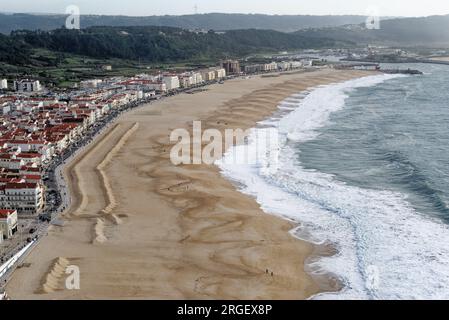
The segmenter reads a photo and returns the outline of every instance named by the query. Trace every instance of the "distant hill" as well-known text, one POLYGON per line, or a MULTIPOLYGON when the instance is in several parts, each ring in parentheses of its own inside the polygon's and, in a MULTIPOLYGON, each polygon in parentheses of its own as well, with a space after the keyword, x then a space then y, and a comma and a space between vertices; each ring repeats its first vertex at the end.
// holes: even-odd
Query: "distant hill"
MULTIPOLYGON (((161 26, 176 27, 186 29, 225 30, 248 29, 268 29, 285 32, 291 32, 306 28, 314 28, 331 27, 352 24, 359 24, 365 21, 366 17, 349 15, 333 16, 289 15, 238 14, 209 13, 211 14, 205 14, 174 16, 152 16, 144 17, 84 15, 81 16, 81 27, 85 28, 93 26, 161 26)), ((14 30, 53 30, 62 27, 65 23, 67 15, 47 15, 25 14, 16 13, 18 14, 0 14, 0 33, 8 34, 14 30)))
POLYGON ((442 16, 432 16, 420 18, 406 18, 386 20, 382 21, 379 30, 367 30, 364 24, 343 26, 326 28, 316 28, 298 31, 296 34, 306 37, 317 38, 328 38, 343 41, 352 41, 361 45, 372 44, 390 45, 395 46, 399 45, 408 46, 446 47, 449 46, 449 14, 442 16))
POLYGON ((78 30, 59 29, 51 31, 34 31, 20 30, 12 32, 10 36, 0 35, 0 61, 16 65, 18 59, 21 64, 31 63, 27 57, 35 49, 44 49, 56 52, 61 52, 97 58, 113 58, 151 62, 167 62, 186 61, 194 59, 201 60, 215 60, 227 57, 238 57, 259 52, 275 52, 294 49, 317 48, 324 48, 353 45, 349 42, 340 42, 322 37, 316 39, 292 33, 286 33, 270 30, 232 30, 218 33, 214 32, 200 33, 169 27, 91 27, 86 29, 78 30), (15 56, 20 51, 20 58, 15 56))

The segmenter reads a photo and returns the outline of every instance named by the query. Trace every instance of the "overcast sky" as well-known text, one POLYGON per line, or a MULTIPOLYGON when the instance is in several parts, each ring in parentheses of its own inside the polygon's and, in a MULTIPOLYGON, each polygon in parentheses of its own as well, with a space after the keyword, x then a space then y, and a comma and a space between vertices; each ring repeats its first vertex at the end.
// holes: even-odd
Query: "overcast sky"
POLYGON ((377 7, 381 16, 423 16, 449 14, 449 0, 429 0, 425 1, 411 0, 274 0, 162 0, 38 0, 18 0, 12 1, 0 0, 0 12, 24 12, 65 13, 66 6, 71 4, 78 5, 82 14, 132 15, 137 16, 170 14, 174 15, 195 13, 195 5, 198 13, 220 12, 233 13, 256 13, 279 14, 315 14, 324 15, 331 14, 335 15, 342 14, 358 14, 365 15, 371 6, 377 7))

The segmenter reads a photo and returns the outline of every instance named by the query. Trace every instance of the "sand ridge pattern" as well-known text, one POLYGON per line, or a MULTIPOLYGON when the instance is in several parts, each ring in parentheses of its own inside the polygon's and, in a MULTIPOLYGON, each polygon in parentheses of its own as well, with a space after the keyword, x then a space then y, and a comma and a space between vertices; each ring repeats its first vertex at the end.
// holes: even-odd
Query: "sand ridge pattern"
POLYGON ((232 183, 222 178, 217 167, 210 165, 173 165, 170 160, 170 150, 173 144, 169 142, 171 130, 177 128, 191 129, 192 121, 201 119, 203 128, 230 129, 252 127, 259 121, 275 112, 280 101, 291 95, 319 85, 337 82, 372 74, 368 72, 325 70, 292 74, 269 78, 237 79, 210 86, 208 91, 191 95, 181 94, 126 114, 117 121, 119 125, 113 128, 81 157, 67 167, 66 174, 70 181, 73 201, 66 218, 66 225, 49 233, 26 260, 32 264, 32 268, 17 270, 7 288, 11 298, 42 299, 61 299, 65 298, 88 299, 100 298, 123 299, 303 299, 323 290, 334 288, 329 279, 317 282, 304 271, 304 263, 316 249, 310 244, 293 238, 288 232, 296 226, 289 222, 262 212, 255 200, 238 192, 232 183), (81 291, 58 291, 42 296, 35 293, 51 264, 58 257, 80 257, 76 262, 81 271, 81 291), (109 214, 100 214, 111 203, 97 168, 137 121, 140 124, 103 169, 116 202, 109 214), (126 222, 119 226, 112 224, 106 227, 108 215, 125 216, 126 222), (99 246, 92 246, 92 228, 98 229, 98 235, 108 239, 99 246), (80 213, 82 192, 88 203, 80 213))
POLYGON ((64 281, 64 277, 66 274, 67 267, 70 265, 70 261, 66 258, 58 257, 53 263, 50 268, 50 269, 43 279, 40 293, 48 294, 63 289, 62 285, 64 281))
MULTIPOLYGON (((112 213, 114 209, 118 205, 116 199, 108 177, 105 171, 107 167, 111 162, 113 158, 120 150, 133 133, 138 129, 139 125, 140 124, 136 123, 132 127, 128 129, 126 133, 122 136, 116 145, 107 154, 103 160, 96 168, 96 169, 100 174, 105 192, 108 200, 107 205, 101 212, 103 215, 113 223, 117 225, 121 224, 122 220, 116 215, 112 213)), ((93 244, 101 244, 108 240, 104 233, 105 225, 105 218, 97 218, 94 229, 94 237, 93 244)))

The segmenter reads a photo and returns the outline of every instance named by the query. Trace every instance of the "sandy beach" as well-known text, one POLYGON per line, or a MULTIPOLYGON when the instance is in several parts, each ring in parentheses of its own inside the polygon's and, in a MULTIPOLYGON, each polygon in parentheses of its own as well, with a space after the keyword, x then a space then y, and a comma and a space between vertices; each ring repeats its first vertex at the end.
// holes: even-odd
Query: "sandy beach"
POLYGON ((176 128, 190 128, 193 120, 201 120, 204 128, 230 129, 254 127, 255 123, 269 116, 276 110, 278 103, 290 95, 320 85, 338 82, 372 74, 371 72, 324 69, 319 71, 287 74, 276 77, 253 77, 249 79, 237 79, 210 86, 207 91, 191 94, 181 94, 132 111, 122 116, 65 169, 65 178, 69 183, 72 196, 72 205, 64 215, 65 227, 52 227, 48 234, 26 259, 26 264, 15 272, 6 289, 11 299, 305 299, 321 291, 336 289, 336 284, 331 278, 313 279, 303 270, 306 258, 323 250, 293 237, 287 232, 295 226, 289 222, 262 212, 255 200, 238 192, 233 184, 222 177, 216 166, 200 165, 174 166, 170 161, 170 149, 169 134, 176 128), (65 290, 65 269, 70 264, 80 268, 81 290, 65 290))

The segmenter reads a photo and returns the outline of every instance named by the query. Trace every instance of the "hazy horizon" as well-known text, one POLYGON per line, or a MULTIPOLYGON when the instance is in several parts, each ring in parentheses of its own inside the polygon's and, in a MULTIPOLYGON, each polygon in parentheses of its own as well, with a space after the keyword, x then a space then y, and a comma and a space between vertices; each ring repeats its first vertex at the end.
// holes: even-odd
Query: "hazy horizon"
POLYGON ((42 0, 38 2, 30 0, 21 0, 16 2, 0 4, 0 12, 9 13, 54 14, 65 14, 65 8, 70 5, 78 5, 82 14, 93 15, 152 16, 157 15, 180 15, 216 13, 287 15, 368 15, 374 8, 380 16, 399 17, 421 17, 435 15, 444 15, 449 14, 449 3, 445 0, 430 0, 424 3, 419 1, 391 0, 348 0, 336 2, 332 0, 316 0, 312 3, 304 1, 290 0, 281 0, 274 2, 266 0, 249 0, 244 3, 239 0, 227 0, 226 4, 204 0, 168 0, 162 1, 158 0, 149 2, 144 0, 131 0, 125 8, 119 0, 99 0, 94 2, 86 0, 42 0))

